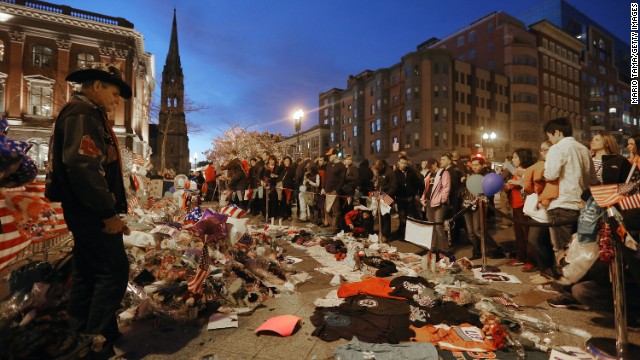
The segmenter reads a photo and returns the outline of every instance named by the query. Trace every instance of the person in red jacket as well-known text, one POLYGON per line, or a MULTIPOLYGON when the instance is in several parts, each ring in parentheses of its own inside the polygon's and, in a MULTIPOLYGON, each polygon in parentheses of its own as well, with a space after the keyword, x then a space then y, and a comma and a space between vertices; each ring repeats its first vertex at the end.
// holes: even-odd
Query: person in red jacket
POLYGON ((216 186, 216 171, 214 165, 213 167, 213 162, 210 161, 204 170, 204 178, 207 185, 207 192, 205 195, 205 200, 212 201, 214 194, 216 186))
POLYGON ((370 211, 358 209, 355 209, 345 214, 345 222, 348 228, 348 232, 350 230, 355 237, 366 237, 370 234, 373 234, 373 219, 370 211))

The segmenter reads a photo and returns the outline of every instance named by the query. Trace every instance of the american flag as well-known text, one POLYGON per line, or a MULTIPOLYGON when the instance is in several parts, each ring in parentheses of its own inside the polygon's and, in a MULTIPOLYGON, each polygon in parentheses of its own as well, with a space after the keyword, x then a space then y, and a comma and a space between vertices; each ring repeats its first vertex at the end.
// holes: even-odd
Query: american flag
POLYGON ((198 294, 202 294, 203 290, 203 285, 204 281, 210 272, 210 262, 207 243, 206 245, 206 241, 203 246, 202 252, 198 267, 196 273, 194 277, 188 280, 188 289, 191 293, 198 294))
POLYGON ((502 297, 494 296, 496 297, 491 297, 495 302, 504 306, 509 306, 520 307, 512 301, 505 299, 507 298, 502 297))
POLYGON ((25 248, 31 244, 32 240, 24 236, 19 232, 18 225, 13 215, 13 212, 6 205, 4 192, 0 191, 0 271, 10 264, 12 260, 20 254, 25 248))
POLYGON ((627 194, 634 190, 638 185, 634 183, 623 183, 621 184, 614 184, 594 186, 590 187, 592 195, 598 206, 605 208, 616 204, 625 198, 627 194))
POLYGON ((139 200, 137 196, 131 196, 128 201, 128 212, 129 214, 133 214, 134 212, 135 206, 136 208, 139 204, 139 200))
POLYGON ((392 197, 385 193, 381 193, 379 199, 384 202, 387 206, 391 206, 394 202, 394 200, 392 197))
POLYGON ((138 165, 141 166, 145 164, 147 160, 145 159, 143 155, 135 153, 133 153, 132 160, 134 165, 138 165))
POLYGON ((197 206, 184 218, 185 222, 192 221, 190 222, 194 223, 198 221, 203 217, 203 213, 200 207, 201 206, 197 206))
POLYGON ((625 210, 640 208, 640 193, 637 193, 637 194, 629 196, 626 197, 621 200, 618 205, 619 205, 620 209, 625 210))
POLYGON ((228 215, 229 217, 236 218, 242 218, 246 215, 246 211, 234 205, 228 205, 220 209, 219 213, 222 214, 228 215))

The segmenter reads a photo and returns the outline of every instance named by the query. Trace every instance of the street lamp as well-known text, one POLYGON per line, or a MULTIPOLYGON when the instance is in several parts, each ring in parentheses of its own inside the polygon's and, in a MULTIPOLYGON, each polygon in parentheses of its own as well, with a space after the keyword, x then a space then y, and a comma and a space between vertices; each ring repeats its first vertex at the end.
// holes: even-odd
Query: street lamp
POLYGON ((197 152, 194 152, 193 156, 194 160, 194 167, 193 165, 194 170, 196 169, 197 165, 197 160, 198 156, 197 152))
POLYGON ((301 122, 304 115, 303 109, 299 109, 294 112, 293 117, 295 128, 297 135, 296 152, 300 153, 300 138, 301 122))
POLYGON ((483 133, 482 137, 483 141, 483 149, 484 147, 484 143, 486 143, 490 145, 487 149, 487 158, 490 160, 494 159, 493 158, 493 142, 497 137, 496 133, 492 131, 492 132, 488 133, 488 132, 483 133))

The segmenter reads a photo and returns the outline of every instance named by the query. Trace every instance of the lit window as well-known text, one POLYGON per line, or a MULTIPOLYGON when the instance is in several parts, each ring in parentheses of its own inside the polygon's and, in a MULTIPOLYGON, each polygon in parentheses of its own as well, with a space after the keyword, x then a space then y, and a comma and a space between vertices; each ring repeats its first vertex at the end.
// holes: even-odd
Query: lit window
POLYGON ((356 137, 358 133, 358 129, 357 125, 354 125, 353 130, 353 136, 356 137))
MULTIPOLYGON (((77 54, 77 68, 86 68, 93 64, 95 62, 95 58, 94 54, 86 52, 82 52, 77 54)), ((326 108, 325 111, 325 115, 328 115, 327 110, 326 108)))
POLYGON ((52 115, 53 105, 53 85, 56 81, 37 75, 23 77, 27 83, 27 87, 29 92, 28 95, 27 114, 36 116, 49 117, 52 115))
POLYGON ((40 45, 34 45, 32 51, 33 59, 33 66, 47 68, 51 66, 52 55, 53 53, 52 49, 46 46, 40 45))
POLYGON ((5 50, 4 43, 1 39, 0 41, 0 61, 3 61, 4 59, 4 52, 5 50))
POLYGON ((411 109, 407 110, 406 111, 406 120, 407 122, 411 122, 412 120, 412 113, 411 109))

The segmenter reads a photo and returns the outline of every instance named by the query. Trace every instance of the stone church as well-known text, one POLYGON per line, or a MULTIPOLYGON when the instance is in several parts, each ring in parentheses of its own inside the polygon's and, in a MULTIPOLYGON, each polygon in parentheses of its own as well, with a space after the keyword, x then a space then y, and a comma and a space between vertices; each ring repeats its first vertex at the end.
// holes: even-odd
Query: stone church
POLYGON ((158 119, 158 124, 150 124, 150 142, 153 149, 151 160, 155 168, 159 171, 163 169, 173 169, 177 174, 188 173, 190 166, 188 139, 184 105, 184 78, 180 58, 178 43, 176 13, 174 8, 173 21, 169 49, 162 74, 161 91, 158 119))

